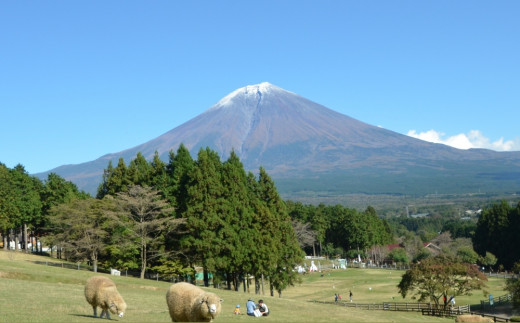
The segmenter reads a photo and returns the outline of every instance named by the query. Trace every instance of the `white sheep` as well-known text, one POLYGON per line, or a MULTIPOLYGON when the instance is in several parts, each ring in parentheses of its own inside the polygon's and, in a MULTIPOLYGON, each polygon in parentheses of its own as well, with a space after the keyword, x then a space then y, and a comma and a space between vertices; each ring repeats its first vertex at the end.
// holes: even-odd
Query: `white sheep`
POLYGON ((110 319, 109 311, 122 317, 123 316, 127 306, 125 302, 117 290, 116 286, 113 281, 106 277, 102 276, 93 276, 87 280, 84 291, 87 302, 92 306, 94 313, 94 317, 97 317, 97 307, 99 306, 102 310, 100 317, 101 319, 105 314, 107 319, 110 319))
POLYGON ((214 293, 207 292, 198 287, 188 283, 181 282, 172 285, 167 292, 166 299, 170 315, 172 322, 211 322, 220 312, 222 299, 214 293))

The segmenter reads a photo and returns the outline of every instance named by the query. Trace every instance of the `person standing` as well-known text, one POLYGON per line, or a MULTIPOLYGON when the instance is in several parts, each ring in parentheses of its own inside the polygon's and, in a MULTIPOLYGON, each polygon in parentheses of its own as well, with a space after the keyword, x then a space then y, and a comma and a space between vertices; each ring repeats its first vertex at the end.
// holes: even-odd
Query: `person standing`
POLYGON ((351 290, 350 289, 349 294, 350 302, 352 302, 353 294, 351 290))

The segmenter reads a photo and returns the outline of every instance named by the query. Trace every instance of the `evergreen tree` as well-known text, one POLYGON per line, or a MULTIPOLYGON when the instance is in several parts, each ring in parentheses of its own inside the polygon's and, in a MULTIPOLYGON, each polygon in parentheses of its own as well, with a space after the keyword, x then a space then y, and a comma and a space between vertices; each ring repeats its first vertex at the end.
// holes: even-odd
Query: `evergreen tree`
POLYGON ((497 257, 497 264, 502 265, 507 268, 512 268, 513 264, 520 260, 520 251, 509 248, 504 248, 504 246, 511 245, 514 241, 519 242, 518 233, 520 230, 520 204, 515 208, 510 207, 507 202, 504 200, 499 203, 495 203, 489 209, 484 209, 478 221, 473 240, 473 245, 476 252, 481 256, 485 256, 485 252, 490 252, 497 257))
POLYGON ((190 171, 189 175, 190 181, 187 190, 187 196, 186 201, 187 209, 185 215, 189 234, 183 238, 182 244, 185 248, 193 250, 192 254, 193 260, 197 259, 201 262, 204 272, 204 285, 208 287, 209 283, 208 273, 217 269, 218 256, 221 254, 223 242, 220 240, 219 231, 224 227, 224 220, 222 215, 225 210, 223 195, 223 188, 221 178, 221 163, 218 154, 208 148, 204 149, 200 149, 195 167, 190 171))
POLYGON ((220 270, 225 271, 228 279, 228 288, 232 282, 237 291, 241 281, 240 277, 245 277, 246 273, 251 273, 252 267, 252 263, 251 258, 254 247, 254 242, 253 238, 255 234, 252 229, 251 225, 253 218, 253 214, 251 206, 249 202, 250 198, 247 182, 247 178, 243 166, 235 152, 232 151, 227 161, 223 164, 222 177, 224 192, 225 210, 223 214, 224 220, 224 224, 219 237, 224 242, 224 247, 219 257, 221 261, 220 270))
POLYGON ((10 171, 4 164, 0 163, 0 232, 2 232, 4 249, 8 249, 8 241, 7 237, 10 232, 14 227, 14 224, 12 214, 15 214, 16 208, 12 194, 13 192, 13 188, 10 171))
POLYGON ((287 211, 285 204, 279 195, 273 182, 265 170, 261 167, 259 172, 258 189, 258 195, 261 202, 265 205, 273 220, 270 224, 274 226, 274 230, 269 230, 269 226, 262 227, 263 233, 269 234, 271 231, 272 238, 280 247, 279 249, 271 250, 277 257, 274 268, 270 268, 269 276, 271 283, 271 296, 273 293, 273 289, 276 289, 280 297, 283 289, 294 284, 298 279, 297 273, 293 269, 296 265, 300 264, 303 259, 304 254, 300 248, 289 217, 287 211))
POLYGON ((79 198, 87 198, 87 193, 83 192, 80 192, 75 184, 71 182, 66 180, 57 174, 55 173, 50 173, 47 178, 44 182, 43 189, 41 193, 42 207, 42 211, 45 215, 49 211, 51 207, 62 203, 66 203, 79 198))
MULTIPOLYGON (((24 244, 24 248, 28 253, 28 241, 27 226, 32 223, 38 223, 41 216, 42 204, 41 206, 40 192, 42 185, 38 179, 34 177, 30 177, 23 166, 19 164, 16 167, 10 171, 11 175, 12 191, 9 193, 14 200, 14 207, 12 216, 14 227, 20 230, 24 244)), ((15 249, 18 249, 18 236, 16 233, 15 238, 15 249)))
MULTIPOLYGON (((330 227, 330 221, 325 210, 325 204, 321 203, 316 207, 311 207, 312 211, 310 215, 310 219, 312 227, 311 227, 316 233, 316 238, 319 245, 319 251, 321 256, 321 245, 325 242, 326 234, 327 229, 330 227)), ((313 244, 313 255, 316 255, 316 249, 313 244)))
POLYGON ((249 172, 247 178, 250 196, 249 200, 253 211, 253 217, 249 226, 253 232, 252 237, 253 241, 252 245, 251 262, 252 267, 251 272, 255 278, 255 292, 259 293, 261 287, 263 294, 264 286, 264 277, 267 277, 271 272, 275 270, 277 261, 279 256, 278 252, 281 248, 281 240, 276 238, 277 230, 277 220, 264 201, 260 197, 261 193, 259 183, 253 173, 249 172))
POLYGON ((168 191, 169 201, 175 208, 177 217, 181 217, 187 211, 187 204, 186 204, 188 193, 187 191, 190 179, 189 174, 195 166, 195 162, 192 157, 188 149, 182 143, 178 148, 176 156, 173 152, 170 152, 170 160, 167 166, 167 171, 169 179, 168 191))
POLYGON ((112 165, 112 160, 109 160, 107 168, 105 169, 104 170, 102 178, 102 181, 99 185, 97 191, 96 198, 101 199, 105 196, 109 194, 109 182, 112 175, 113 177, 114 170, 113 163, 112 165))
POLYGON ((100 199, 107 195, 114 195, 119 192, 124 192, 128 191, 128 187, 131 183, 128 176, 128 169, 125 163, 123 158, 120 158, 117 165, 114 169, 110 160, 108 167, 104 172, 103 181, 98 188, 97 198, 100 199))
POLYGON ((150 185, 162 193, 164 198, 168 200, 166 193, 167 188, 168 184, 168 177, 167 173, 166 164, 161 160, 157 151, 155 151, 154 156, 150 164, 150 172, 149 176, 150 180, 150 185))
POLYGON ((151 166, 142 154, 141 152, 138 152, 135 159, 131 160, 127 170, 127 175, 129 183, 133 185, 146 186, 150 186, 151 166))

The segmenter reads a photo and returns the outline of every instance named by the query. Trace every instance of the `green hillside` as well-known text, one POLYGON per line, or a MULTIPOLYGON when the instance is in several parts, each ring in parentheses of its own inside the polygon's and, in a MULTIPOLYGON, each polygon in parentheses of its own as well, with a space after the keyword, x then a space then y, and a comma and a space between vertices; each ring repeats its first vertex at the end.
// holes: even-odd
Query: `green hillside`
MULTIPOLYGON (((237 316, 232 315, 235 305, 240 303, 244 310, 247 299, 251 297, 256 301, 262 297, 272 311, 271 315, 260 320, 275 322, 357 322, 363 321, 374 322, 452 322, 452 319, 443 319, 423 316, 414 312, 392 312, 376 310, 370 311, 309 302, 309 300, 333 300, 335 292, 347 297, 349 289, 353 291, 355 302, 376 303, 385 301, 411 301, 398 298, 396 286, 403 272, 384 270, 348 269, 302 275, 303 280, 301 284, 284 291, 283 298, 222 290, 208 289, 224 298, 222 312, 215 322, 247 321, 255 319, 245 315, 237 316)), ((45 265, 45 261, 51 258, 0 251, 0 287, 2 298, 0 322, 93 322, 92 309, 84 299, 83 288, 85 280, 96 273, 45 265)), ((170 322, 164 295, 170 283, 150 280, 141 280, 136 278, 111 276, 128 305, 127 311, 122 319, 113 316, 113 321, 130 322, 170 322)), ((479 290, 473 296, 456 298, 458 304, 478 304, 483 295, 479 290)), ((503 280, 494 279, 489 282, 489 291, 496 295, 506 294, 502 291, 503 280)))

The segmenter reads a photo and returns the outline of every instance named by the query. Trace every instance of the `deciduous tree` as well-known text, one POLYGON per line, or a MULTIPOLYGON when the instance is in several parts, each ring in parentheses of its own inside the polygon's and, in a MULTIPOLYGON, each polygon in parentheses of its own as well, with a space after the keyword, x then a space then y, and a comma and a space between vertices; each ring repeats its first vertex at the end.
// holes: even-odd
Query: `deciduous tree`
POLYGON ((169 221, 173 221, 172 214, 172 209, 166 201, 162 199, 159 192, 150 187, 144 187, 137 185, 129 186, 128 192, 121 192, 117 194, 116 200, 120 208, 120 214, 124 216, 118 220, 128 228, 130 237, 139 243, 141 270, 140 278, 144 278, 148 263, 152 259, 162 256, 159 246, 162 245, 163 239, 162 238, 167 230, 167 225, 169 221))
POLYGON ((414 265, 403 275, 398 287, 399 291, 403 298, 410 293, 414 293, 414 297, 418 297, 419 302, 427 300, 434 302, 438 308, 442 305, 446 307, 450 296, 469 295, 474 290, 478 290, 485 287, 486 276, 478 270, 478 266, 460 262, 455 258, 442 255, 428 258, 414 265), (441 305, 440 301, 444 296, 445 303, 441 305))
POLYGON ((50 233, 43 239, 52 246, 59 246, 64 250, 66 259, 73 261, 83 261, 87 260, 91 262, 93 266, 93 270, 97 273, 98 261, 101 254, 105 249, 106 245, 106 238, 109 234, 106 229, 107 224, 110 220, 107 213, 109 201, 90 198, 82 200, 77 199, 54 206, 50 209, 48 228, 50 233))

